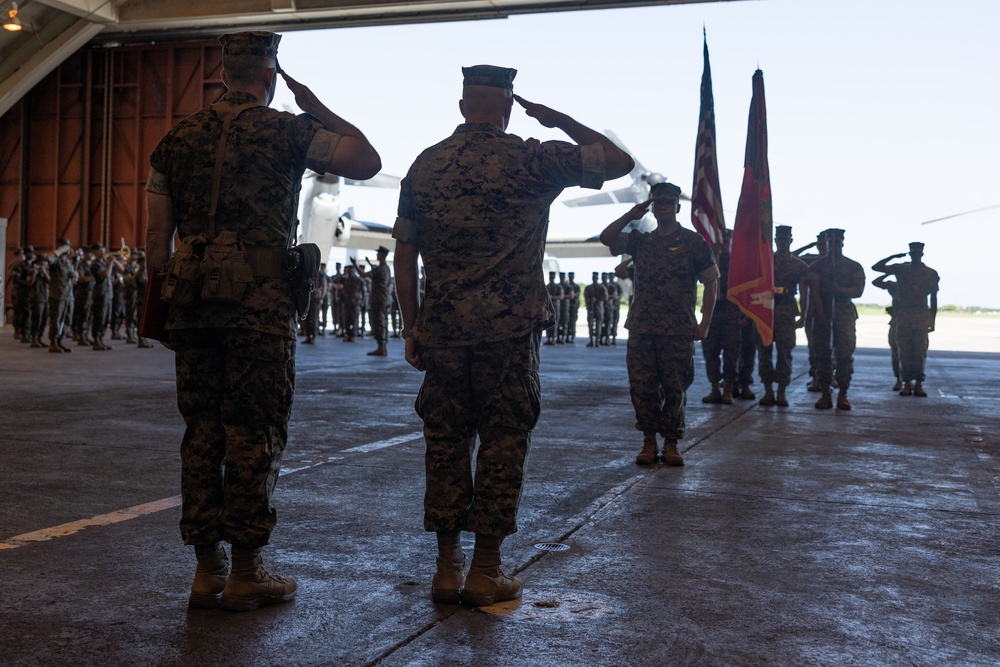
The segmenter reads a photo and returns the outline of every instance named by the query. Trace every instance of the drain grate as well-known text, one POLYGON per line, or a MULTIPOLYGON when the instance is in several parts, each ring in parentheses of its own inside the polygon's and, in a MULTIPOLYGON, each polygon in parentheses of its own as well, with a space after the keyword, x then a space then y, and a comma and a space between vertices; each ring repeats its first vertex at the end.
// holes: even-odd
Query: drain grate
POLYGON ((570 546, 562 543, 538 543, 533 546, 540 551, 557 552, 566 551, 570 549, 570 546))

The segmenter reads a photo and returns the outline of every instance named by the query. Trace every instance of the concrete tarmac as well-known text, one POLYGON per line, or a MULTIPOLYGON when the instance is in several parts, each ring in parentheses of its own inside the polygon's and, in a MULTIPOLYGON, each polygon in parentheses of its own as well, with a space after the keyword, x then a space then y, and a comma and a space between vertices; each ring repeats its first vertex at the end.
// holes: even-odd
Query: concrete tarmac
POLYGON ((614 347, 555 346, 542 348, 543 408, 530 453, 518 532, 505 542, 505 566, 526 582, 523 600, 481 609, 431 603, 429 591, 435 556, 434 536, 422 530, 423 442, 412 402, 422 377, 402 360, 402 343, 393 338, 388 358, 369 357, 370 337, 349 345, 327 334, 314 346, 300 345, 291 434, 275 499, 279 522, 264 558, 273 571, 298 578, 296 601, 243 614, 185 607, 195 558, 179 539, 179 444, 184 426, 176 409, 171 352, 114 342, 111 353, 73 346, 73 354, 55 355, 14 342, 8 325, 0 339, 0 526, 0 664, 4 665, 633 666, 696 665, 983 665, 1000 665, 1000 410, 1000 354, 930 352, 925 399, 895 395, 887 350, 858 349, 851 393, 853 411, 817 411, 805 386, 805 349, 798 348, 789 408, 759 407, 754 400, 727 406, 701 404, 708 387, 698 349, 695 382, 689 394, 684 468, 638 467, 633 459, 641 444, 628 394, 624 338, 614 347))

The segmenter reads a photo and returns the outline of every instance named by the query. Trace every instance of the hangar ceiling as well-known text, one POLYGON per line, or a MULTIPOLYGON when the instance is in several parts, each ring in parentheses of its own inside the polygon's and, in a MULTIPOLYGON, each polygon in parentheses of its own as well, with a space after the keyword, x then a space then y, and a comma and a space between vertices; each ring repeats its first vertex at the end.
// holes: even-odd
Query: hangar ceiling
POLYGON ((520 14, 725 1, 720 0, 301 0, 22 0, 0 0, 0 14, 7 21, 13 8, 23 29, 18 32, 0 31, 0 117, 5 113, 40 80, 81 47, 90 42, 118 44, 175 40, 216 35, 227 31, 263 29, 277 32, 310 29, 502 18, 520 14))

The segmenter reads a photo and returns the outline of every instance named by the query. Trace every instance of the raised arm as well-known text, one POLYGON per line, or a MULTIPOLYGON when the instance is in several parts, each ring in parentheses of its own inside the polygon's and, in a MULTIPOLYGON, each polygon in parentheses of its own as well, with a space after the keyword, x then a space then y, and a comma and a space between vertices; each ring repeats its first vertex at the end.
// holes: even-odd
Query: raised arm
POLYGON ((282 70, 281 75, 288 87, 295 96, 296 104, 305 112, 311 114, 321 122, 326 129, 342 137, 328 160, 327 171, 350 179, 363 180, 374 177, 381 170, 381 160, 378 153, 358 127, 345 120, 325 106, 308 87, 294 79, 282 70))
POLYGON ((896 265, 889 265, 888 262, 894 259, 902 258, 907 256, 907 253, 898 253, 882 259, 877 262, 872 266, 872 270, 887 274, 895 272, 893 270, 896 265))
POLYGON ((531 102, 518 95, 514 95, 514 99, 524 108, 527 115, 535 119, 544 126, 551 128, 555 127, 563 131, 578 145, 587 145, 600 143, 604 149, 605 159, 605 174, 606 180, 611 180, 628 174, 634 167, 634 161, 628 154, 617 146, 606 136, 585 126, 566 114, 554 110, 541 104, 531 102))
POLYGON ((610 248, 613 247, 619 235, 628 224, 633 221, 642 219, 651 204, 652 198, 636 205, 605 228, 600 235, 599 239, 601 243, 610 248))

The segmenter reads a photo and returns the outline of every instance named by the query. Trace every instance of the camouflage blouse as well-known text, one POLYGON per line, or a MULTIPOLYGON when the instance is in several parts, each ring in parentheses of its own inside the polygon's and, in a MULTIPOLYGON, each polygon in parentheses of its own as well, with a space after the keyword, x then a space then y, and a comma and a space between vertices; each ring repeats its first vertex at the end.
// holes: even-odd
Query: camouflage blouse
MULTIPOLYGON (((298 196, 305 167, 323 173, 328 155, 335 149, 340 137, 323 129, 319 123, 304 115, 297 116, 262 106, 250 107, 232 121, 223 166, 216 220, 217 233, 226 230, 235 231, 247 246, 288 248, 296 239, 298 196)), ((151 171, 146 190, 171 197, 179 237, 209 233, 208 222, 216 148, 222 133, 222 119, 208 106, 175 125, 160 142, 150 157, 151 171)), ((240 304, 201 304, 188 309, 172 307, 166 329, 211 328, 241 328, 295 338, 295 308, 287 281, 276 278, 256 278, 240 304)), ((230 92, 221 99, 235 106, 255 100, 249 93, 230 92)))
POLYGON ((452 136, 426 150, 415 160, 402 184, 393 238, 417 246, 426 270, 425 294, 414 329, 414 337, 427 346, 447 347, 521 337, 540 326, 549 326, 554 316, 545 285, 542 264, 551 204, 566 186, 601 187, 604 180, 604 153, 601 144, 578 146, 569 142, 524 140, 483 122, 460 125, 452 136))
POLYGON ((661 235, 655 230, 646 233, 636 230, 620 234, 612 248, 613 255, 628 254, 634 258, 635 279, 634 296, 625 326, 631 332, 639 334, 668 335, 693 338, 697 323, 695 312, 697 282, 706 283, 718 279, 719 273, 711 247, 698 233, 680 227, 670 235, 661 235))

